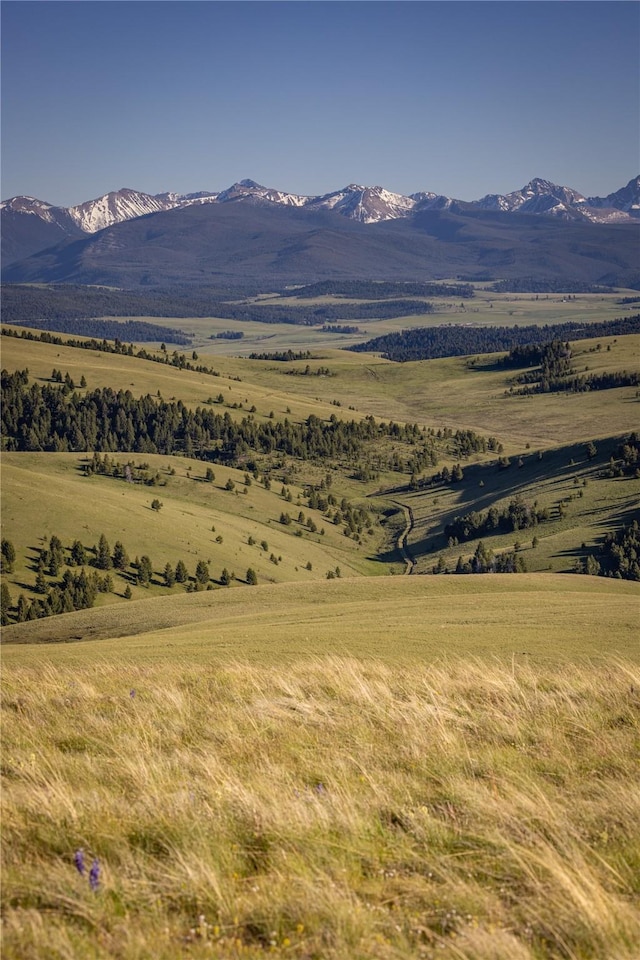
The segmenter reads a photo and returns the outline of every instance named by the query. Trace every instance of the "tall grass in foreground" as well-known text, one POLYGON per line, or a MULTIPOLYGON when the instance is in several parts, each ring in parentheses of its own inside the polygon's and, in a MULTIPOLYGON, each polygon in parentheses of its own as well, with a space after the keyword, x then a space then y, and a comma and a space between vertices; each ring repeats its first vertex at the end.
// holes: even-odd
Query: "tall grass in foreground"
POLYGON ((342 659, 317 659, 286 667, 92 664, 81 670, 54 666, 7 668, 3 684, 3 958, 144 958, 209 957, 388 958, 421 957, 526 960, 546 957, 636 960, 640 946, 640 794, 638 787, 640 677, 634 664, 621 661, 541 666, 470 662, 406 668, 342 659), (80 849, 87 866, 99 860, 99 880, 94 891, 73 860, 80 849))

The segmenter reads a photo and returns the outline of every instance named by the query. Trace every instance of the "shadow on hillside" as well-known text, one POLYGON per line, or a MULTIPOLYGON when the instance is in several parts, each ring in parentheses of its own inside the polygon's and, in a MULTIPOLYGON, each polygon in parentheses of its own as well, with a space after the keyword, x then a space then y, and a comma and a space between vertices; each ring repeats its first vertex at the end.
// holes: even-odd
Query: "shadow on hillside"
MULTIPOLYGON (((496 460, 490 463, 463 465, 464 479, 457 483, 439 483, 427 486, 415 492, 406 487, 395 491, 396 495, 410 497, 414 507, 419 496, 437 496, 445 493, 455 495, 455 503, 432 516, 432 531, 429 536, 410 542, 409 549, 414 558, 430 554, 447 546, 443 531, 445 526, 455 518, 472 511, 485 512, 498 501, 512 499, 528 491, 530 496, 536 496, 529 491, 532 486, 543 481, 551 485, 565 483, 578 473, 584 479, 595 480, 607 465, 626 434, 596 441, 598 453, 591 461, 586 457, 586 444, 582 442, 543 452, 541 457, 537 451, 526 451, 510 458, 510 466, 501 468, 496 460)), ((481 536, 483 540, 505 535, 503 530, 481 536)), ((514 537, 527 538, 527 531, 514 531, 514 537)), ((603 507, 601 512, 608 513, 607 507, 603 507)))
MULTIPOLYGON (((610 528, 609 533, 616 533, 624 527, 628 526, 635 520, 640 521, 640 507, 634 499, 630 506, 618 511, 610 516, 610 528)), ((557 556, 578 559, 584 559, 588 556, 593 554, 594 550, 600 550, 604 544, 607 534, 601 534, 590 547, 585 545, 558 551, 557 556)))

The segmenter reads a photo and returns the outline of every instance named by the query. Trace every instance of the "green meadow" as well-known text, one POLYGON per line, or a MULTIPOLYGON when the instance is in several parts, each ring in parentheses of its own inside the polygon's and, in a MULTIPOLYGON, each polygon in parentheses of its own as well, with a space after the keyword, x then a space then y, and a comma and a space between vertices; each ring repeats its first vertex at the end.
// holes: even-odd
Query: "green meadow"
MULTIPOLYGON (((54 368, 92 389, 110 387, 260 422, 374 418, 433 431, 398 440, 387 436, 359 451, 357 464, 338 454, 322 461, 274 453, 233 465, 141 451, 108 453, 119 475, 91 473, 92 452, 2 451, 2 535, 15 545, 15 562, 2 578, 12 598, 37 599, 36 577, 52 535, 63 541, 64 561, 58 573, 39 570, 50 587, 69 569, 71 544, 80 540, 93 570, 100 538, 124 544, 131 563, 108 570, 112 589, 97 594, 95 607, 4 625, 2 648, 2 955, 10 960, 159 960, 274 956, 302 960, 636 960, 640 933, 640 816, 636 760, 640 746, 640 593, 637 582, 572 573, 578 560, 639 511, 640 478, 610 476, 609 461, 621 440, 639 426, 637 387, 571 394, 509 395, 515 371, 499 366, 497 355, 404 363, 339 350, 341 338, 308 328, 215 320, 174 321, 197 336, 193 347, 215 376, 138 358, 2 337, 2 368, 29 371, 29 383, 50 384, 54 368), (430 576, 439 559, 452 572, 458 556, 473 554, 477 540, 450 543, 444 528, 462 514, 505 508, 515 496, 549 513, 536 527, 485 538, 496 554, 516 548, 529 573, 430 576), (446 432, 465 429, 501 444, 459 458, 447 446, 446 432), (247 352, 310 349, 315 358, 288 363, 249 360, 247 352), (411 457, 428 440, 439 459, 411 476, 411 457), (188 582, 166 585, 164 570, 185 563, 188 582), (151 582, 138 581, 134 558, 151 558, 151 582), (432 477, 459 462, 463 476, 453 484, 432 477), (242 341, 209 340, 218 331, 238 328, 247 334, 242 341), (334 501, 310 506, 310 487, 334 501), (207 564, 207 585, 194 577, 200 561, 207 564)), ((547 323, 620 317, 625 310, 605 296, 517 296, 480 291, 466 306, 469 323, 547 323)), ((597 373, 640 369, 640 335, 574 343, 575 371, 597 373)), ((358 323, 360 339, 414 324, 461 320, 453 300, 428 317, 358 323)))

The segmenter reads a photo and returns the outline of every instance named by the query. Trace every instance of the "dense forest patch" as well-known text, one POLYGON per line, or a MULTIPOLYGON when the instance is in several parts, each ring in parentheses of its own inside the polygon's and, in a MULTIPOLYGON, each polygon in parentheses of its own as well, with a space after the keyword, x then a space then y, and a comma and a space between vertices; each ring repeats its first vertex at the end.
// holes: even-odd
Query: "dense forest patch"
POLYGON ((512 350, 518 346, 547 342, 554 339, 571 340, 589 339, 594 337, 617 336, 640 332, 640 313, 626 318, 590 323, 567 322, 553 325, 537 325, 499 327, 495 326, 475 327, 461 324, 410 329, 385 335, 347 348, 354 352, 375 352, 390 360, 401 362, 457 356, 464 356, 476 353, 492 353, 512 350))

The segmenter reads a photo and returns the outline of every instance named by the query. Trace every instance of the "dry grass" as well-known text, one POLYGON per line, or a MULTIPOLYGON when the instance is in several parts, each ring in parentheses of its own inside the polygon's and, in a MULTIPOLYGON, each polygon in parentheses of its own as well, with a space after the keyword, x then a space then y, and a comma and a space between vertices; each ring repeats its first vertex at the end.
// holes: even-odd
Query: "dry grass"
POLYGON ((637 757, 640 676, 629 660, 542 666, 467 660, 406 668, 370 661, 325 657, 270 667, 238 663, 191 666, 175 658, 159 665, 95 660, 82 667, 34 661, 4 671, 3 900, 4 958, 132 958, 219 957, 380 958, 429 957, 505 960, 552 958, 633 960, 640 940, 637 757), (73 853, 80 848, 102 865, 97 892, 74 869, 73 853))

